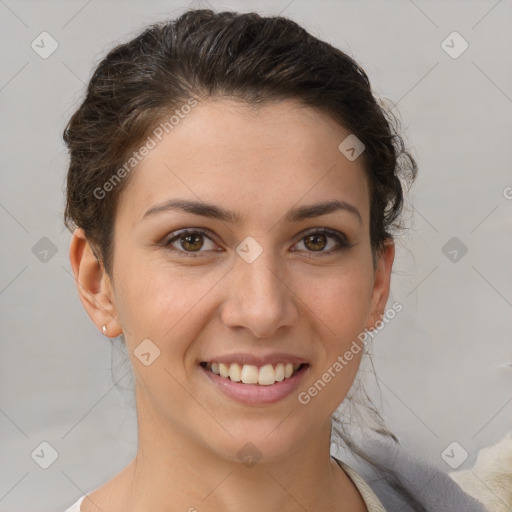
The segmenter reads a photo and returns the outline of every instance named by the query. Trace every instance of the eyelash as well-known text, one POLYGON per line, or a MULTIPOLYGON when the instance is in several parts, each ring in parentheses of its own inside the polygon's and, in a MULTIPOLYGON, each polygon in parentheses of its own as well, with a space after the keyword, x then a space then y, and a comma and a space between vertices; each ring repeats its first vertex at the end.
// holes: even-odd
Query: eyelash
MULTIPOLYGON (((343 233, 327 228, 315 228, 309 230, 302 234, 302 235, 297 243, 301 242, 308 236, 316 234, 322 234, 335 239, 338 244, 337 248, 326 251, 306 251, 315 255, 321 255, 330 254, 352 247, 343 233)), ((203 253, 209 251, 186 251, 172 247, 171 246, 172 243, 188 235, 201 235, 213 241, 206 231, 198 228, 199 229, 186 229, 172 233, 170 238, 163 242, 164 247, 184 257, 203 257, 203 253)))

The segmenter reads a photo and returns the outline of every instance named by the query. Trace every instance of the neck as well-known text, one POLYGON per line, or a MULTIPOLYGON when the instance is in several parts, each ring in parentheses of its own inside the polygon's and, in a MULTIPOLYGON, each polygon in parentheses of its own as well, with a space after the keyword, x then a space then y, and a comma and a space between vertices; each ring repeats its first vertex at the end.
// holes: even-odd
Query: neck
POLYGON ((366 511, 361 496, 352 482, 330 455, 330 442, 331 424, 329 420, 316 434, 288 455, 269 460, 263 459, 252 465, 220 456, 209 448, 207 444, 191 438, 187 433, 153 421, 146 421, 139 425, 137 455, 123 473, 118 509, 129 512, 138 510, 167 511, 171 503, 173 510, 224 512, 260 512, 262 508, 269 511, 290 512, 309 510, 336 511, 366 511))

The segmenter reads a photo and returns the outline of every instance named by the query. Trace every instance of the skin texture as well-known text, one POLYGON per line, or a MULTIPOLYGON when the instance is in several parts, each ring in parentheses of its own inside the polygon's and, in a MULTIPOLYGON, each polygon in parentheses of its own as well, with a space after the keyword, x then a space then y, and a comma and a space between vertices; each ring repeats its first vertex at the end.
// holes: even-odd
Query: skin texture
POLYGON ((373 266, 369 232, 369 192, 361 158, 350 162, 337 148, 349 132, 317 111, 291 100, 266 104, 257 110, 230 99, 201 101, 134 169, 132 179, 121 195, 115 221, 113 275, 109 277, 95 259, 82 230, 76 229, 70 246, 70 258, 82 304, 99 330, 106 324, 109 338, 124 334, 135 373, 138 422, 138 454, 129 466, 82 503, 82 511, 165 511, 171 503, 174 510, 257 511, 339 510, 366 511, 358 491, 340 467, 330 457, 330 416, 347 395, 359 368, 361 350, 307 406, 298 402, 297 393, 308 389, 348 348, 362 330, 371 329, 385 309, 395 246, 390 241, 373 266), (228 398, 206 379, 199 363, 229 352, 260 354, 286 352, 305 358, 310 366, 297 392, 272 405, 245 406, 228 398), (186 212, 169 211, 142 218, 147 209, 172 198, 207 202, 241 214, 241 221, 231 223, 186 212), (283 219, 290 209, 336 199, 355 205, 361 216, 342 210, 293 223, 283 219), (163 246, 173 232, 186 228, 206 229, 199 257, 189 257, 178 238, 168 247, 163 246), (304 241, 304 231, 326 227, 345 234, 352 247, 338 249, 338 242, 330 236, 313 243, 304 241), (256 260, 249 264, 236 253, 236 247, 249 235, 264 249, 256 260), (143 339, 149 339, 160 349, 160 356, 146 367, 133 353, 143 339), (248 442, 252 442, 263 456, 252 468, 241 464, 236 453, 248 442))

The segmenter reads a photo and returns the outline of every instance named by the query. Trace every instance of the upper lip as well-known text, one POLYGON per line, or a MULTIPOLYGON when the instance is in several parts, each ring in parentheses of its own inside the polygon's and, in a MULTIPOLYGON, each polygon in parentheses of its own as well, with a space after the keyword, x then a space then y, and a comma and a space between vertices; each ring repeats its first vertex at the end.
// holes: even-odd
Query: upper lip
POLYGON ((264 355, 260 355, 244 353, 225 354, 217 356, 213 356, 202 361, 209 363, 213 362, 226 364, 237 363, 241 365, 247 364, 248 365, 261 366, 269 364, 287 363, 296 364, 308 364, 307 360, 301 357, 287 353, 282 352, 278 353, 273 353, 264 355))

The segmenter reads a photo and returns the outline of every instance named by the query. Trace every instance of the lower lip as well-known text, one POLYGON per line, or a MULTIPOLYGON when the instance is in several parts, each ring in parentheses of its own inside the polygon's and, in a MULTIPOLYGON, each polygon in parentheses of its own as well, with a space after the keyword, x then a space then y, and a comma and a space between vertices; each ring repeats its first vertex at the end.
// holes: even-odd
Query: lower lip
POLYGON ((214 373, 210 370, 200 366, 199 367, 209 380, 215 384, 222 392, 230 398, 240 403, 248 405, 262 405, 275 403, 291 395, 296 389, 309 369, 309 365, 304 365, 291 377, 275 383, 271 385, 245 384, 240 382, 235 382, 214 373))

